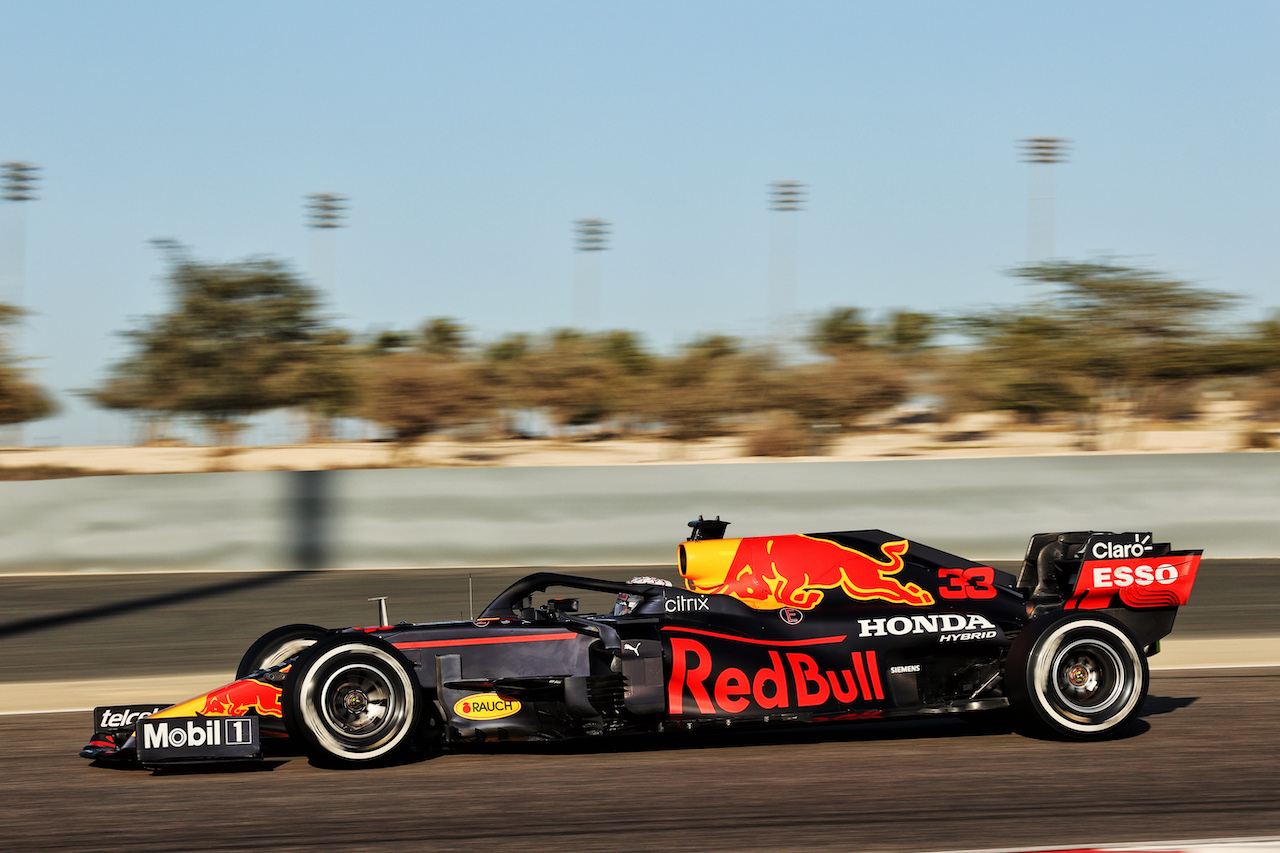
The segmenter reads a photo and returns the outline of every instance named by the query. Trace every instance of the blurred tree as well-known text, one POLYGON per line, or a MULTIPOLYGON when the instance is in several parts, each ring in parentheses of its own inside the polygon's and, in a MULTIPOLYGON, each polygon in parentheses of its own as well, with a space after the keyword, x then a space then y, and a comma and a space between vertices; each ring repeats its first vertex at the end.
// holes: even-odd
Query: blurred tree
POLYGON ((781 410, 769 413, 758 422, 747 427, 743 450, 743 456, 754 457, 762 456, 773 457, 818 455, 822 450, 822 442, 818 441, 816 431, 795 413, 781 410))
POLYGON ((519 374, 523 397, 532 408, 545 408, 558 426, 582 426, 602 421, 614 414, 621 399, 619 381, 621 371, 613 364, 605 360, 590 340, 573 336, 557 335, 549 345, 536 348, 521 358, 519 374))
POLYGON ((1161 273, 1113 263, 1062 261, 1021 267, 1013 273, 1027 282, 1040 282, 1054 288, 1047 305, 1064 333, 1061 337, 1070 371, 1089 380, 1095 405, 1117 403, 1116 414, 1123 417, 1125 406, 1134 413, 1167 410, 1156 400, 1163 396, 1182 398, 1177 408, 1185 411, 1189 398, 1187 385, 1219 370, 1211 353, 1214 341, 1212 322, 1218 313, 1238 302, 1239 296, 1194 286, 1161 273))
POLYGON ((545 409, 557 428, 598 424, 636 412, 636 396, 651 367, 652 359, 633 332, 617 332, 589 335, 573 329, 562 329, 541 340, 534 341, 525 336, 510 336, 489 347, 486 353, 489 381, 496 387, 505 406, 514 409, 545 409))
POLYGON ((847 352, 838 357, 822 362, 792 366, 784 370, 776 380, 771 398, 773 407, 793 412, 808 426, 829 425, 840 431, 848 430, 866 415, 898 405, 906 398, 909 386, 907 372, 901 365, 882 353, 867 351, 862 353, 847 352))
POLYGON ((721 334, 709 334, 697 338, 685 347, 685 355, 696 360, 704 360, 708 362, 727 357, 736 355, 743 351, 743 344, 738 338, 721 334))
MULTIPOLYGON (((0 425, 6 426, 41 419, 56 413, 57 405, 47 392, 27 378, 28 371, 21 366, 21 361, 11 350, 8 336, 0 332, 0 425)), ((0 303, 0 330, 15 325, 26 312, 19 308, 0 303)))
POLYGON ((158 242, 169 262, 168 280, 175 303, 170 313, 149 318, 142 328, 123 333, 132 342, 134 353, 111 367, 107 380, 87 395, 102 406, 164 417, 170 415, 191 418, 211 431, 219 445, 231 443, 250 415, 268 410, 301 405, 320 411, 340 412, 351 389, 349 385, 327 386, 341 372, 336 366, 347 346, 319 316, 317 294, 281 262, 263 257, 225 264, 195 261, 179 243, 158 242), (309 365, 320 354, 324 365, 309 365))
POLYGON ((640 337, 636 332, 616 330, 604 334, 600 339, 600 349, 604 357, 616 365, 626 373, 633 376, 644 374, 653 369, 656 360, 644 347, 640 337))
MULTIPOLYGON (((1268 317, 1249 326, 1244 333, 1227 340, 1218 351, 1236 372, 1249 377, 1241 383, 1238 397, 1251 404, 1251 417, 1262 422, 1280 421, 1280 310, 1273 310, 1268 317)), ((1266 438, 1260 446, 1271 446, 1271 438, 1259 430, 1254 438, 1266 438)))
POLYGON ((941 402, 938 413, 944 420, 965 413, 988 411, 1005 411, 1014 413, 1023 421, 1034 424, 1055 413, 1088 414, 1094 410, 1094 401, 1089 392, 1090 386, 1084 379, 1068 371, 1053 369, 1050 356, 1043 362, 1032 356, 1022 363, 1012 356, 1007 341, 1000 341, 975 351, 953 353, 940 364, 933 386, 941 402))
POLYGON ((492 363, 500 363, 521 357, 529 351, 531 345, 529 336, 525 334, 508 334, 498 341, 491 344, 485 349, 485 359, 492 363))
POLYGON ((735 417, 764 410, 770 405, 770 389, 777 366, 776 359, 769 350, 747 350, 738 339, 721 335, 708 335, 693 341, 678 354, 662 361, 655 370, 653 384, 639 402, 646 417, 664 424, 668 437, 688 441, 735 432, 736 426, 730 421, 735 417))
POLYGON ((1219 365, 1225 368, 1222 372, 1242 374, 1261 374, 1280 369, 1280 310, 1273 310, 1264 320, 1251 324, 1240 334, 1223 341, 1213 350, 1219 365))
POLYGON ((1108 406, 1117 412, 1165 411, 1153 401, 1160 395, 1180 395, 1179 409, 1185 409, 1188 383, 1227 368, 1215 360, 1212 318, 1238 300, 1235 295, 1197 287, 1155 272, 1113 263, 1056 261, 1017 268, 1011 274, 1028 282, 1048 285, 1051 292, 1024 309, 1000 309, 960 319, 958 326, 978 343, 978 351, 967 354, 952 365, 953 395, 968 394, 976 402, 1020 412, 1033 420, 1049 411, 1100 411, 1108 406))
POLYGON ((1203 333, 1214 314, 1238 302, 1240 297, 1228 293, 1200 288, 1153 271, 1105 262, 1056 261, 1017 268, 1011 273, 1027 282, 1048 284, 1053 290, 1048 301, 1055 314, 1066 321, 1087 326, 1081 331, 1125 347, 1136 341, 1169 340, 1203 333))
POLYGON ((813 323, 807 340, 816 351, 824 355, 835 356, 850 350, 862 348, 867 345, 870 331, 863 317, 860 309, 853 307, 832 308, 827 314, 821 316, 813 323))
POLYGON ((467 329, 455 320, 448 318, 434 318, 424 323, 421 333, 421 348, 429 354, 449 358, 458 358, 468 345, 467 329))
POLYGON ((1259 363, 1270 369, 1280 366, 1280 309, 1273 309, 1266 319, 1253 325, 1250 331, 1250 337, 1254 340, 1260 356, 1259 363))
POLYGON ((359 409, 364 381, 360 368, 361 352, 352 344, 349 333, 340 329, 320 329, 309 342, 298 345, 297 358, 291 360, 275 375, 268 379, 277 398, 304 409, 308 419, 307 441, 312 443, 329 440, 332 436, 332 422, 336 418, 355 414, 359 409))
POLYGON ((1274 370, 1257 377, 1247 385, 1242 396, 1252 404, 1252 416, 1258 420, 1272 422, 1280 420, 1280 370, 1274 370))
POLYGON ((915 353, 926 347, 936 334, 939 321, 932 314, 905 310, 897 310, 890 315, 888 326, 888 346, 895 351, 911 354, 915 353))
POLYGON ((374 354, 389 354, 393 352, 404 350, 410 347, 413 338, 409 333, 393 330, 385 330, 377 333, 369 344, 368 349, 374 354))
POLYGON ((389 429, 394 443, 401 449, 440 429, 464 425, 484 418, 492 411, 492 398, 477 364, 416 352, 390 354, 367 361, 364 398, 360 412, 362 416, 389 429))
POLYGON ((1052 312, 1024 312, 997 310, 989 313, 961 318, 959 327, 979 343, 976 349, 954 353, 942 361, 938 386, 946 416, 977 411, 1002 410, 1015 412, 1029 422, 1035 423, 1051 412, 1085 412, 1092 408, 1091 386, 1080 372, 1071 332, 1052 312))
POLYGON ((932 314, 906 310, 893 310, 884 320, 874 323, 867 322, 861 309, 851 307, 833 308, 813 322, 806 340, 817 353, 833 357, 872 347, 885 348, 901 354, 912 355, 924 348, 934 337, 940 323, 932 314))

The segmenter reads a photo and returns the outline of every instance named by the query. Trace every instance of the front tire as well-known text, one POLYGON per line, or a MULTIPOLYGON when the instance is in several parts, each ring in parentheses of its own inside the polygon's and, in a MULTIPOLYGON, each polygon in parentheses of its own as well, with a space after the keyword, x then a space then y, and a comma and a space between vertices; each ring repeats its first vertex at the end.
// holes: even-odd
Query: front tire
POLYGON ((411 665, 391 645, 371 637, 344 633, 332 636, 313 645, 291 668, 284 688, 284 714, 287 731, 300 742, 312 760, 345 764, 363 764, 387 757, 409 743, 424 704, 411 665))
POLYGON ((252 644, 244 654, 237 668, 235 679, 239 680, 258 670, 269 669, 286 661, 312 645, 329 634, 325 628, 308 624, 290 624, 267 632, 252 644))
POLYGON ((1006 691, 1012 707, 1022 722, 1054 736, 1076 740, 1096 740, 1111 736, 1132 721, 1140 711, 1150 683, 1146 658, 1127 628, 1106 614, 1063 610, 1032 621, 1013 642, 1005 666, 1006 691))

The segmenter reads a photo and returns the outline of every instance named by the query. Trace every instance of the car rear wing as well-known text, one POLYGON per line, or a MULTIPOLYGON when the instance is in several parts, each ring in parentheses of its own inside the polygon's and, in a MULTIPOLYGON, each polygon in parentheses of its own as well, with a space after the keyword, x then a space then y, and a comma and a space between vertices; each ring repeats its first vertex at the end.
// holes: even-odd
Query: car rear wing
POLYGON ((1032 535, 1017 581, 1017 586, 1038 613, 1059 609, 1136 609, 1177 607, 1187 603, 1203 551, 1173 551, 1169 543, 1156 542, 1150 532, 1124 532, 1077 531, 1032 535))

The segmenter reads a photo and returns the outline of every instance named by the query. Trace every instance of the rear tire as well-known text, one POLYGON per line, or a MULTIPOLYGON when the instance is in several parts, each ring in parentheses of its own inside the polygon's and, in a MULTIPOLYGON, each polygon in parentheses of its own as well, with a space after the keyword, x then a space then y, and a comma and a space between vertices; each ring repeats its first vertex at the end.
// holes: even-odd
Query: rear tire
POLYGON ((327 636, 329 632, 323 627, 306 624, 290 624, 267 632, 252 644, 244 654, 236 670, 236 679, 239 680, 258 670, 267 669, 280 664, 327 636))
POLYGON ((1146 658, 1127 628, 1105 614, 1082 611, 1060 611, 1032 621, 1016 638, 1010 649, 1005 668, 1006 691, 1012 707, 1022 723, 1057 737, 1078 740, 1096 740, 1112 736, 1134 719, 1141 709, 1150 683, 1146 658))
POLYGON ((391 645, 372 637, 342 633, 324 639, 305 652, 290 670, 284 689, 284 718, 288 733, 302 744, 309 757, 322 763, 362 764, 385 758, 410 743, 424 703, 411 665, 391 645))

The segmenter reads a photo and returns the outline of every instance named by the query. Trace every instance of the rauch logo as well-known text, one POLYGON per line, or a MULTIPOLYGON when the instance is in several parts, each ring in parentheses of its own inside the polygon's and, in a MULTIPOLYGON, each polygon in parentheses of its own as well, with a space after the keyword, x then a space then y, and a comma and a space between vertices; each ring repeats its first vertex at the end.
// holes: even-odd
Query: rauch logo
POLYGON ((457 701, 454 705, 454 713, 466 719, 477 720, 486 720, 499 719, 511 716, 520 711, 521 703, 517 700, 494 693, 474 694, 457 701))

